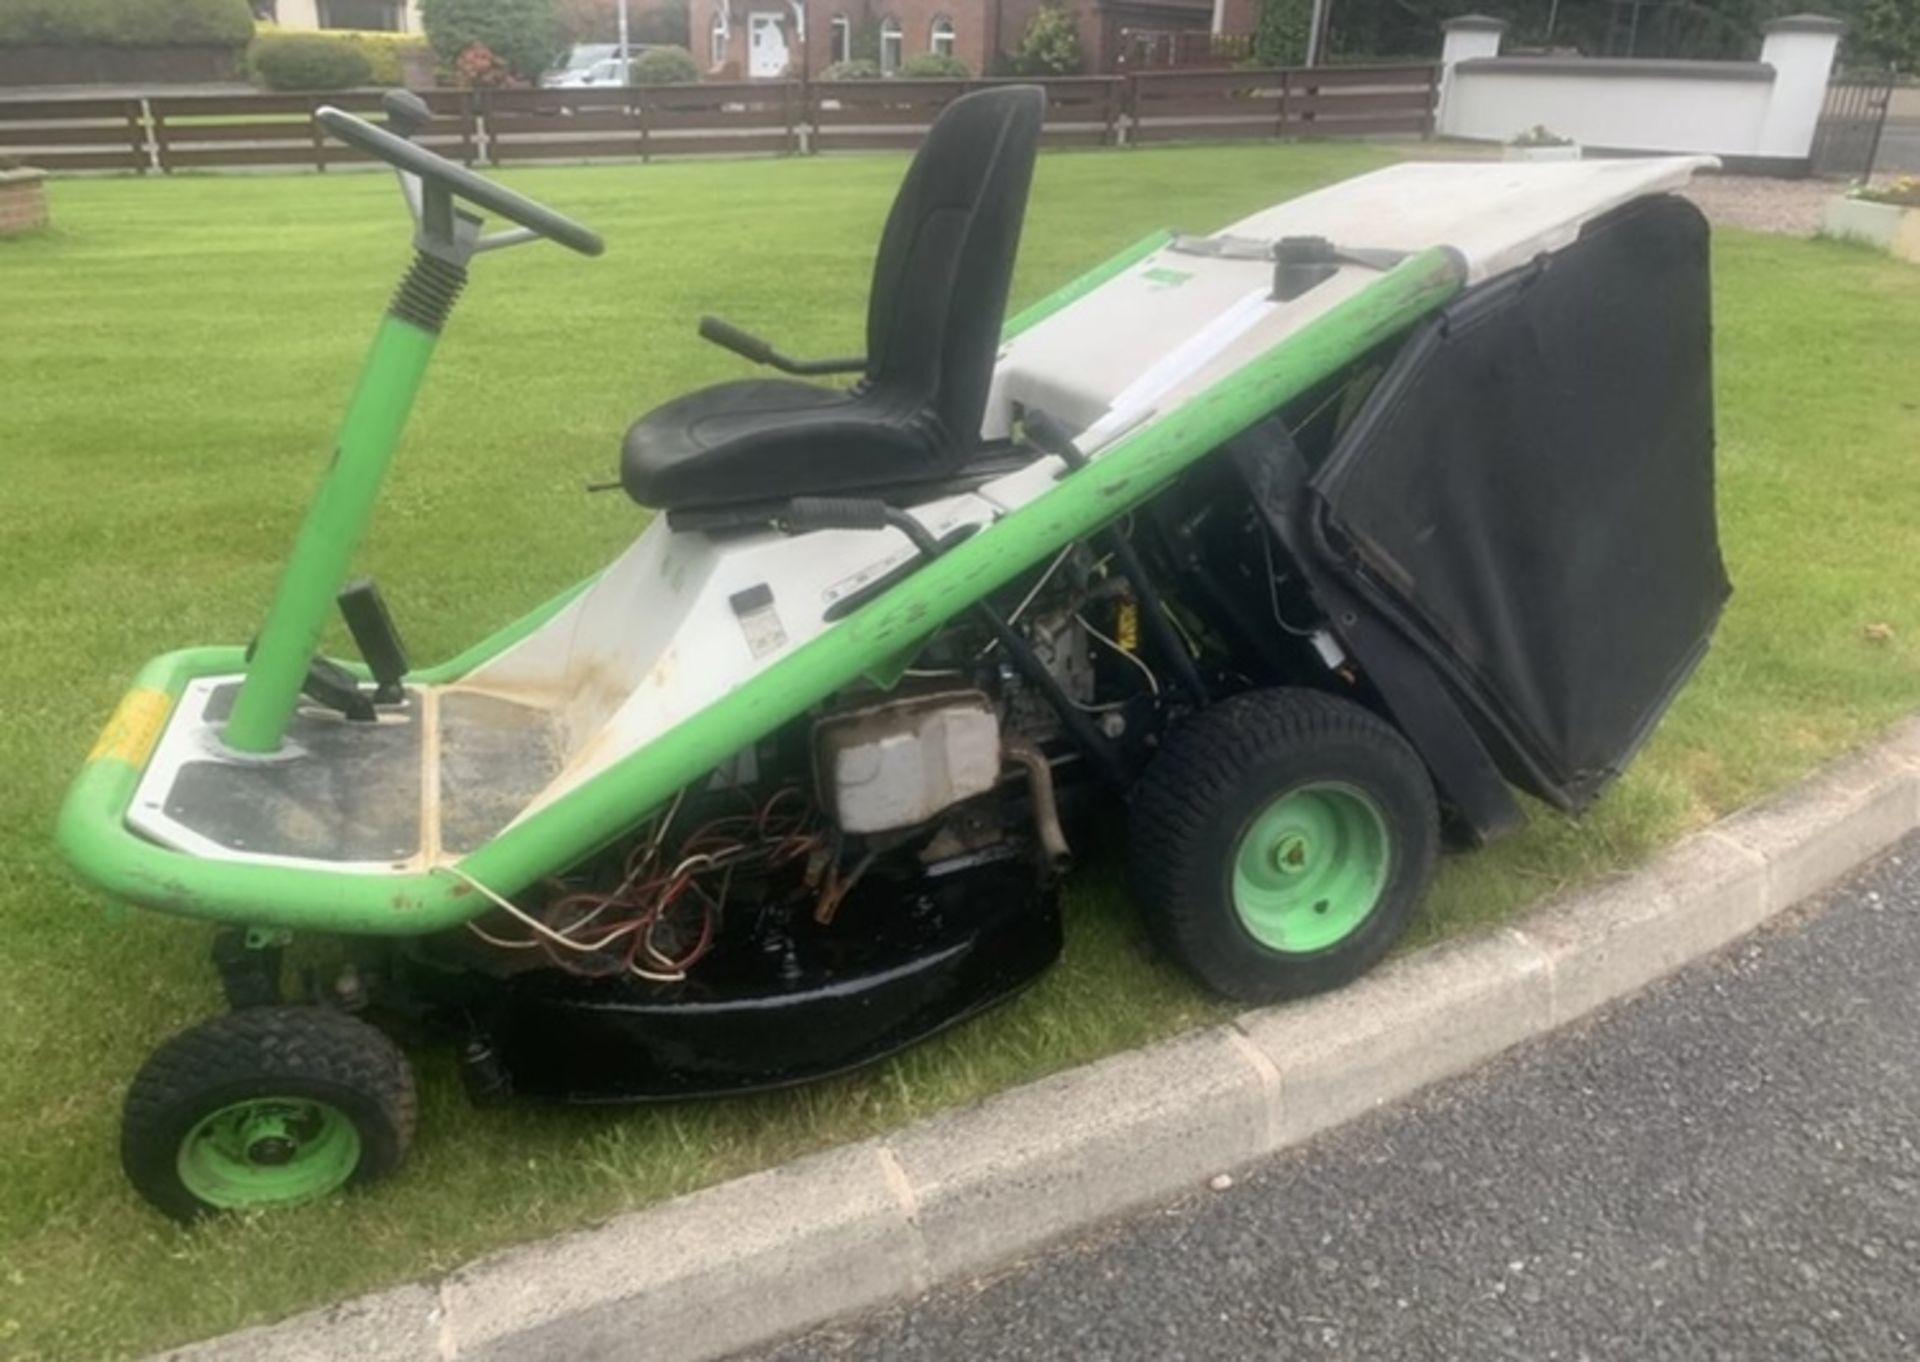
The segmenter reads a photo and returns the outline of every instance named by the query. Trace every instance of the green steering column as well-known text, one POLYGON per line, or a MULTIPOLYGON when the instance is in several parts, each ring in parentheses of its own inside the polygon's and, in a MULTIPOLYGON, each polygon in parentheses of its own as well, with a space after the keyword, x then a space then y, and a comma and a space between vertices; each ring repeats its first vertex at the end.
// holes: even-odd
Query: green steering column
POLYGON ((413 405, 438 337, 436 333, 391 314, 383 317, 341 427, 333 458, 300 530, 265 623, 254 648, 224 736, 226 746, 244 753, 271 753, 278 748, 298 700, 307 673, 413 405))

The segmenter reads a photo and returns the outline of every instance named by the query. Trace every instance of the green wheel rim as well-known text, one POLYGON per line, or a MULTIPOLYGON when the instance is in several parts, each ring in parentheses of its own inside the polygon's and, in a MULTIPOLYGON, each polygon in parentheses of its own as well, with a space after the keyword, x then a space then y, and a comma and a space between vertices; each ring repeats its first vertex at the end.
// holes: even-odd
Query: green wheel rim
POLYGON ((1236 842, 1232 864, 1232 903, 1246 929, 1262 946, 1290 954, 1313 953, 1335 945, 1356 931, 1369 917, 1385 889, 1393 859, 1391 835, 1379 803, 1356 787, 1340 783, 1315 783, 1298 787, 1273 800, 1251 818, 1236 842))
POLYGON ((233 1210, 290 1204, 322 1197, 344 1186, 360 1163, 361 1141, 357 1127, 345 1114, 329 1104, 298 1098, 266 1097, 226 1106, 201 1119, 181 1142, 176 1165, 181 1182, 194 1197, 215 1208, 233 1210))

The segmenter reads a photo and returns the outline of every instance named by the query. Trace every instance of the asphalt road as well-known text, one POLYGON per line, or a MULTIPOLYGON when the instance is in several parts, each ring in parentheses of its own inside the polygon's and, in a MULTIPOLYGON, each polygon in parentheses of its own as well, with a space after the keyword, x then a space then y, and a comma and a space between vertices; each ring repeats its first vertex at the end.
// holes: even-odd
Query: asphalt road
POLYGON ((1875 174, 1896 173, 1920 173, 1920 120, 1890 120, 1884 125, 1875 160, 1875 174))
POLYGON ((1920 875, 1920 838, 1792 918, 1606 1013, 1395 1110, 1375 1115, 1241 1177, 1234 1185, 1122 1223, 1007 1273, 754 1354, 766 1359, 1131 1359, 1296 1358, 1633 1359, 1908 1359, 1920 1357, 1920 875))

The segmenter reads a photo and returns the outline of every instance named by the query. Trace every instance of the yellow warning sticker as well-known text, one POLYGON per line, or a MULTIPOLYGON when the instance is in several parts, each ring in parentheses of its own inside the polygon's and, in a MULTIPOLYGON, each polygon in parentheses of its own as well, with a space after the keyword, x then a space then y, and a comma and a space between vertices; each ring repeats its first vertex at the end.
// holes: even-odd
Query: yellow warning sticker
POLYGON ((171 701, 165 692, 150 687, 127 692, 99 736, 88 758, 89 762, 103 760, 120 760, 139 769, 144 765, 164 727, 171 701))

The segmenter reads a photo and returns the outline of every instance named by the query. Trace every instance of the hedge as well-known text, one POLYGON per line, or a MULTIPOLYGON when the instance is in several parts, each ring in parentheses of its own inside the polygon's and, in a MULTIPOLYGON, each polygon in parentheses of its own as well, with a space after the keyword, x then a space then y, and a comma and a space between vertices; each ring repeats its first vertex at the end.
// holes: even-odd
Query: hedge
POLYGON ((899 74, 905 78, 970 78, 973 73, 968 64, 958 57, 943 53, 929 52, 915 55, 906 59, 900 67, 899 74))
POLYGON ((112 46, 116 47, 245 46, 253 36, 254 24, 248 0, 0 0, 0 46, 112 46))
MULTIPOLYGON (((384 87, 396 87, 405 83, 405 73, 402 63, 403 53, 412 51, 431 52, 430 45, 419 35, 375 30, 332 29, 324 32, 324 37, 353 45, 366 59, 372 72, 366 83, 384 87)), ((262 23, 257 26, 254 54, 270 39, 297 34, 295 30, 283 30, 272 24, 262 23)))
POLYGON ((632 83, 638 85, 668 84, 693 82, 699 80, 699 68, 688 49, 676 46, 654 47, 630 63, 629 76, 632 83))
POLYGON ((373 67, 364 52, 355 44, 320 34, 273 34, 256 40, 250 55, 252 67, 261 82, 269 89, 287 91, 342 90, 373 83, 373 67))

